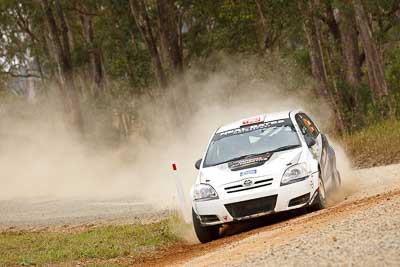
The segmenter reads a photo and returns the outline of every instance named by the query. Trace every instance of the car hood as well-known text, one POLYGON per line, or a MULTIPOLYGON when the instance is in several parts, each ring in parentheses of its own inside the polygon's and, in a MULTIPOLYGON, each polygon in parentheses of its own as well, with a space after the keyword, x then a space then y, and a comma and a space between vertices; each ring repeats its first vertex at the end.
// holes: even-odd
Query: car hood
POLYGON ((255 167, 251 167, 244 169, 233 171, 228 167, 228 163, 223 164, 211 167, 204 168, 200 170, 199 177, 200 183, 207 183, 217 187, 234 182, 242 180, 246 178, 250 178, 267 176, 272 177, 281 177, 290 164, 291 165, 298 163, 300 156, 302 152, 302 148, 300 146, 299 148, 277 152, 274 152, 269 159, 265 163, 260 166, 255 167))

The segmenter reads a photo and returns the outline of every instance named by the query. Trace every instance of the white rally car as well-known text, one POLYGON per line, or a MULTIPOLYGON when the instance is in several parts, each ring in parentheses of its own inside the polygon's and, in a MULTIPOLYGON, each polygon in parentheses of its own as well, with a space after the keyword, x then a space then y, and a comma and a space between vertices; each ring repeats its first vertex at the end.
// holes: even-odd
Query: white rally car
POLYGON ((195 166, 199 171, 197 179, 191 190, 193 222, 196 235, 201 242, 208 242, 218 238, 220 225, 256 217, 272 213, 305 207, 309 207, 313 209, 323 209, 326 204, 326 194, 336 189, 341 184, 340 175, 336 167, 336 156, 326 137, 306 114, 300 110, 267 114, 245 119, 220 127, 211 138, 204 157, 196 162, 195 166))

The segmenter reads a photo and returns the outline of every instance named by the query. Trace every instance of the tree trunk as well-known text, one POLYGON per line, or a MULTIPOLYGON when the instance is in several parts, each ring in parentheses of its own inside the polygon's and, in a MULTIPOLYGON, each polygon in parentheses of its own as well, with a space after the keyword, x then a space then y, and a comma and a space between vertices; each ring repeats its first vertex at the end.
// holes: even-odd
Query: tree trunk
POLYGON ((318 25, 315 16, 314 12, 315 8, 315 4, 311 1, 307 1, 305 2, 299 2, 299 6, 301 10, 305 10, 304 24, 303 26, 308 45, 311 64, 312 73, 314 78, 316 82, 316 87, 318 95, 323 98, 327 100, 330 104, 335 114, 336 122, 336 128, 339 132, 343 132, 344 128, 342 116, 338 107, 337 102, 331 92, 324 60, 320 34, 318 25))
POLYGON ((361 0, 352 0, 353 5, 358 29, 359 29, 362 44, 366 57, 366 61, 368 76, 370 87, 372 89, 373 95, 375 101, 382 101, 384 97, 388 95, 387 83, 384 77, 384 71, 381 56, 379 52, 375 41, 372 34, 372 29, 368 17, 361 0))
POLYGON ((55 0, 55 6, 60 22, 60 30, 57 25, 52 8, 47 0, 42 0, 41 2, 50 31, 52 41, 56 54, 56 59, 59 70, 61 86, 61 89, 64 101, 64 106, 67 113, 71 113, 73 122, 79 131, 83 134, 84 131, 83 118, 80 106, 78 94, 74 78, 68 36, 68 28, 66 24, 63 11, 59 0, 55 0))
POLYGON ((179 30, 178 12, 173 0, 158 0, 157 3, 160 33, 160 38, 162 46, 166 51, 164 51, 167 56, 174 76, 173 78, 176 82, 174 85, 175 88, 171 88, 170 91, 173 98, 172 101, 171 106, 176 109, 176 116, 178 125, 184 118, 183 114, 191 113, 192 107, 188 104, 189 90, 183 75, 184 70, 183 67, 183 59, 182 48, 180 45, 180 28, 179 30))
POLYGON ((345 65, 345 75, 347 84, 352 88, 356 88, 360 85, 361 81, 361 73, 360 54, 358 46, 358 36, 354 14, 353 10, 349 7, 340 11, 340 17, 340 24, 339 22, 341 41, 341 48, 345 65))
POLYGON ((177 9, 175 5, 173 0, 158 0, 157 5, 159 17, 160 37, 163 46, 166 50, 166 54, 168 55, 172 69, 175 75, 180 76, 183 72, 183 59, 182 50, 180 46, 178 22, 177 9))
POLYGON ((318 34, 314 16, 310 7, 311 3, 305 3, 304 9, 305 8, 307 9, 305 18, 304 23, 304 30, 308 45, 309 49, 309 53, 311 64, 312 73, 316 83, 317 94, 321 97, 327 98, 328 96, 329 85, 328 84, 326 72, 320 40, 318 34))
POLYGON ((353 8, 350 6, 345 6, 340 9, 339 18, 340 37, 340 41, 341 53, 344 65, 344 71, 346 84, 347 84, 351 93, 351 97, 347 103, 348 108, 353 112, 353 117, 358 114, 359 109, 360 105, 360 95, 359 91, 361 82, 361 68, 362 64, 360 59, 360 55, 358 39, 358 35, 355 17, 353 8))
POLYGON ((266 18, 264 14, 263 2, 259 0, 255 0, 256 5, 257 7, 257 11, 259 19, 259 25, 258 36, 259 49, 262 55, 264 53, 268 46, 269 42, 269 35, 267 31, 266 18))
POLYGON ((81 7, 84 9, 85 13, 80 15, 80 16, 85 44, 88 50, 90 63, 90 78, 93 90, 93 94, 96 99, 102 96, 104 92, 104 74, 102 61, 101 50, 95 43, 94 36, 93 24, 90 15, 87 15, 87 11, 85 7, 81 7))
POLYGON ((156 76, 160 87, 165 89, 167 86, 167 80, 165 72, 162 63, 161 59, 160 54, 157 47, 156 40, 151 29, 150 20, 148 16, 144 2, 141 0, 130 0, 130 9, 133 16, 141 34, 145 41, 152 58, 153 63, 155 67, 156 72, 156 76))
POLYGON ((338 42, 340 38, 340 30, 336 20, 332 6, 331 0, 324 0, 325 10, 325 19, 327 26, 328 24, 329 29, 333 36, 336 42, 338 42))
MULTIPOLYGON (((35 103, 36 101, 36 97, 35 82, 33 77, 29 77, 26 79, 27 85, 27 101, 30 103, 35 103)), ((27 73, 28 75, 32 75, 34 71, 35 66, 34 65, 35 59, 31 54, 31 50, 32 49, 28 48, 26 53, 27 61, 27 73)))

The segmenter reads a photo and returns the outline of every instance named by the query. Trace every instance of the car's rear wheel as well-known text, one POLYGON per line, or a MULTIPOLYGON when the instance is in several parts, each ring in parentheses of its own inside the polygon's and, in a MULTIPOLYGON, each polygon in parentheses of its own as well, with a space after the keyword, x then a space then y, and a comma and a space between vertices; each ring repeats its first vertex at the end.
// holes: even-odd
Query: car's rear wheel
POLYGON ((201 243, 205 243, 218 239, 219 235, 219 226, 202 226, 198 217, 192 208, 192 216, 194 228, 197 237, 201 243))
POLYGON ((318 194, 315 199, 311 207, 310 207, 312 211, 320 210, 326 208, 326 192, 323 180, 322 179, 321 174, 319 177, 319 181, 318 194))

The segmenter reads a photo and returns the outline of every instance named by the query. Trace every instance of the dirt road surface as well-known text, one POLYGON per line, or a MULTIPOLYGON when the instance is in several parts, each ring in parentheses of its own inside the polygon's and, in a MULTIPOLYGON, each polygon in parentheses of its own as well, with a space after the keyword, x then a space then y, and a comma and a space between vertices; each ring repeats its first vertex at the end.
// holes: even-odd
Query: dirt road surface
POLYGON ((138 220, 156 220, 163 216, 163 212, 156 211, 149 205, 131 197, 118 198, 112 197, 106 198, 84 198, 52 199, 46 198, 7 200, 0 201, 0 230, 12 228, 20 229, 41 228, 55 227, 64 225, 96 224, 131 223, 138 220))
MULTIPOLYGON (((360 170, 346 174, 342 193, 337 195, 329 208, 318 212, 310 213, 298 212, 263 218, 241 225, 227 227, 221 230, 225 237, 207 244, 192 243, 170 247, 154 256, 133 262, 139 265, 166 266, 174 265, 193 266, 310 266, 400 266, 400 164, 360 170)), ((86 200, 78 199, 46 201, 42 200, 18 201, 0 201, 0 227, 19 227, 82 223, 98 221, 117 222, 125 221, 130 222, 135 219, 154 216, 154 212, 145 204, 133 199, 124 198, 120 199, 98 199, 86 200)))
POLYGON ((243 232, 207 244, 198 244, 186 249, 178 249, 171 258, 167 256, 149 263, 156 265, 211 266, 400 266, 400 165, 386 166, 356 171, 349 175, 344 185, 344 193, 336 197, 336 201, 327 209, 317 212, 285 215, 277 219, 270 219, 266 217, 262 221, 238 230, 243 232))

